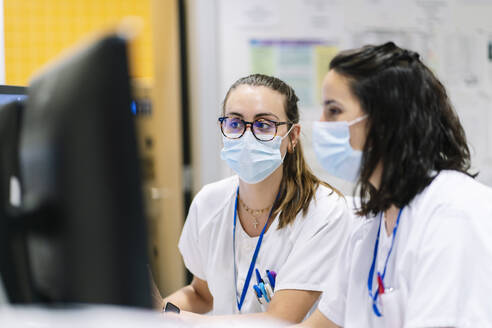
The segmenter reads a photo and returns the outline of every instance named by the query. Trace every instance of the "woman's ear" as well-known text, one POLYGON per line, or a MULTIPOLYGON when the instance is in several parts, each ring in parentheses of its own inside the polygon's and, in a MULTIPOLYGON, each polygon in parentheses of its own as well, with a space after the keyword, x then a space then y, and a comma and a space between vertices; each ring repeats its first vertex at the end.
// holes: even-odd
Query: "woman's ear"
POLYGON ((297 144, 299 140, 300 132, 301 128, 299 124, 294 124, 291 131, 289 135, 289 140, 288 151, 289 153, 293 153, 297 144))

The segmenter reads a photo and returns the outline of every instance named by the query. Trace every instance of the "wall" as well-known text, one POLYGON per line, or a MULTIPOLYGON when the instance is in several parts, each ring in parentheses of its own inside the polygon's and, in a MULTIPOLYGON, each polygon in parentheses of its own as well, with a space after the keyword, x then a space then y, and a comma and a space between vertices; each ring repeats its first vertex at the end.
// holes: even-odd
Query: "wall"
POLYGON ((3 0, 0 0, 0 84, 5 84, 5 64, 4 33, 4 11, 3 0))
POLYGON ((187 26, 189 82, 190 108, 191 124, 189 132, 192 136, 193 190, 194 194, 205 184, 218 180, 222 177, 221 160, 217 161, 221 146, 221 136, 217 132, 217 121, 221 100, 219 89, 221 79, 218 73, 220 69, 218 43, 219 36, 217 32, 218 24, 218 4, 216 0, 205 1, 201 0, 186 0, 186 14, 187 26))
POLYGON ((71 46, 95 31, 114 26, 123 18, 128 16, 139 17, 142 24, 142 32, 132 43, 130 49, 131 62, 134 63, 131 73, 133 77, 144 77, 151 78, 153 74, 153 63, 151 21, 151 8, 150 1, 126 0, 91 0, 77 1, 55 0, 3 0, 4 19, 6 84, 17 85, 26 85, 33 73, 46 63, 54 58, 67 47, 71 46))
MULTIPOLYGON (((319 77, 326 70, 330 59, 337 50, 370 44, 375 44, 393 40, 399 45, 419 52, 424 62, 430 66, 445 84, 466 131, 472 150, 472 161, 474 168, 480 171, 479 180, 492 186, 492 131, 488 128, 492 123, 492 19, 492 0, 422 0, 404 1, 376 0, 268 0, 216 0, 211 2, 217 9, 215 25, 204 26, 195 33, 205 38, 215 40, 215 44, 200 48, 202 57, 214 53, 214 58, 208 57, 216 66, 214 74, 210 73, 206 88, 212 89, 220 103, 228 88, 237 78, 255 72, 263 72, 276 75, 292 84, 301 97, 302 135, 308 161, 318 175, 339 187, 346 193, 351 193, 352 186, 324 173, 315 159, 311 145, 311 122, 320 116, 319 77)), ((207 156, 200 159, 208 167, 216 167, 215 171, 200 176, 200 182, 205 183, 217 176, 223 177, 232 173, 219 158, 220 147, 215 144, 221 133, 210 118, 201 128, 210 131, 210 139, 199 139, 198 144, 208 149, 207 156)), ((220 112, 216 102, 201 98, 193 108, 204 117, 218 117, 220 112)), ((195 0, 194 3, 210 2, 195 0)))

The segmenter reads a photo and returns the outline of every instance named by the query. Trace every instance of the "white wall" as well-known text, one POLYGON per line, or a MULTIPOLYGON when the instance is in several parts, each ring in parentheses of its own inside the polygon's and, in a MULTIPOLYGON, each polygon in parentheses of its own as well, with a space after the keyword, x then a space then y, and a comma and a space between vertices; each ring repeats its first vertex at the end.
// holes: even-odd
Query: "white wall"
POLYGON ((223 177, 222 164, 219 157, 221 146, 221 138, 217 128, 217 121, 220 111, 221 95, 219 91, 220 77, 218 73, 221 68, 219 64, 217 10, 218 4, 216 0, 189 0, 186 2, 188 38, 188 59, 189 67, 191 131, 192 137, 193 189, 195 193, 205 184, 218 180, 223 177))
MULTIPOLYGON (((492 0, 288 0, 188 0, 195 4, 195 58, 192 78, 195 82, 193 110, 197 116, 202 118, 201 129, 194 138, 200 154, 199 161, 195 168, 199 177, 195 182, 196 187, 231 173, 219 157, 221 142, 216 120, 220 112, 220 103, 229 87, 236 79, 252 72, 251 39, 266 40, 316 40, 339 49, 357 47, 369 43, 376 44, 391 40, 402 46, 419 52, 424 60, 445 84, 466 131, 472 150, 472 164, 481 171, 478 179, 492 186, 492 129, 488 129, 492 122, 492 59, 488 47, 492 47, 492 0)), ((307 158, 316 173, 347 193, 351 191, 351 186, 325 174, 315 159, 311 148, 310 125, 320 114, 320 106, 304 101, 301 105, 301 112, 304 143, 307 158)), ((288 83, 297 83, 285 78, 288 83)), ((279 70, 278 75, 286 73, 279 70)))

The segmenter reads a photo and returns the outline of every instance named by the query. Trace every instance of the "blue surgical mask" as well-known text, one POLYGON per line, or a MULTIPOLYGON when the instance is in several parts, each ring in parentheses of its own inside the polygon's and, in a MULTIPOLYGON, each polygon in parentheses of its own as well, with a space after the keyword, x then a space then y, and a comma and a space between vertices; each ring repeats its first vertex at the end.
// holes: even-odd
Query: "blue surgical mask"
POLYGON ((363 116, 349 122, 345 121, 335 122, 321 122, 317 121, 313 123, 313 142, 314 150, 318 160, 324 169, 330 174, 334 176, 350 182, 354 182, 358 179, 361 164, 362 152, 352 148, 350 144, 350 136, 349 127, 367 118, 367 116, 363 116))
POLYGON ((221 159, 226 161, 230 168, 245 182, 251 184, 255 184, 264 180, 278 168, 282 163, 285 156, 281 156, 280 148, 282 141, 291 131, 292 127, 284 137, 276 136, 272 141, 260 141, 256 139, 250 130, 247 130, 241 138, 237 139, 230 139, 223 136, 223 148, 221 152, 221 159))

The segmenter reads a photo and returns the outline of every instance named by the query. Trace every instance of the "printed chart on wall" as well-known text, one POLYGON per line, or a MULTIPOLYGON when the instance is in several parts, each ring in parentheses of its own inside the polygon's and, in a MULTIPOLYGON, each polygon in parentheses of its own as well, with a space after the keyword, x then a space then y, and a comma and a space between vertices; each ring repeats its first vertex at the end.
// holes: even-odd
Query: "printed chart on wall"
POLYGON ((308 107, 315 106, 320 103, 320 88, 321 82, 328 69, 329 63, 334 56, 338 51, 337 47, 327 44, 322 41, 310 40, 285 40, 251 39, 250 44, 251 72, 275 76, 289 83, 294 89, 300 100, 300 105, 308 107))

